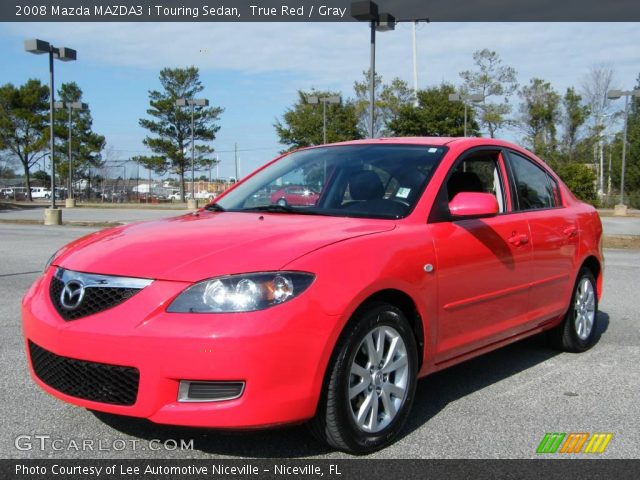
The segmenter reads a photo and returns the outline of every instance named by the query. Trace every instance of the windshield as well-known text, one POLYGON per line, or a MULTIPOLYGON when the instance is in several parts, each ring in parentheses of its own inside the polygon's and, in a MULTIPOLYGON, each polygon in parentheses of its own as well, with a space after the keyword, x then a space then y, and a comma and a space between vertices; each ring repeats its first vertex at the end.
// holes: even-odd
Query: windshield
POLYGON ((217 203, 220 208, 229 211, 260 211, 374 218, 401 218, 409 214, 417 202, 433 172, 446 151, 445 147, 395 144, 380 145, 363 144, 355 145, 320 147, 296 152, 284 157, 245 181, 220 199, 217 203))

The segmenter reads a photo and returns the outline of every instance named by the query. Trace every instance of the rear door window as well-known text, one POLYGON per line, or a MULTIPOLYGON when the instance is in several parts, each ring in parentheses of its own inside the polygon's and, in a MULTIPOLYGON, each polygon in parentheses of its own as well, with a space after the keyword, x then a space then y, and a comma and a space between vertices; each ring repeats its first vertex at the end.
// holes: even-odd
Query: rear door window
POLYGON ((523 156, 513 152, 509 152, 509 161, 512 171, 518 210, 528 210, 552 208, 560 206, 560 201, 557 184, 553 178, 543 169, 530 160, 523 156))

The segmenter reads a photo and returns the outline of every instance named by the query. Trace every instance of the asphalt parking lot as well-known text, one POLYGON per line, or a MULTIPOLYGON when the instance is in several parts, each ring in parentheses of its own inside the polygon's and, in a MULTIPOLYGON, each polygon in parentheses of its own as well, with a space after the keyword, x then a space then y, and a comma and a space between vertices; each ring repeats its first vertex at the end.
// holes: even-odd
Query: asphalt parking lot
MULTIPOLYGON (((640 250, 607 250, 604 293, 599 320, 600 339, 593 349, 583 354, 560 354, 548 348, 541 338, 530 339, 462 364, 422 380, 419 384, 414 409, 403 436, 397 443, 373 455, 377 458, 536 458, 535 450, 546 432, 611 432, 614 436, 603 456, 609 458, 638 458, 640 454, 640 340, 639 316, 640 250)), ((237 433, 158 426, 145 421, 97 414, 64 403, 44 393, 29 379, 20 325, 20 297, 39 274, 47 258, 60 246, 93 230, 85 228, 0 224, 0 231, 0 357, 3 367, 0 379, 0 414, 3 426, 0 438, 0 458, 163 458, 264 457, 292 457, 339 458, 347 455, 329 450, 311 438, 304 427, 298 426, 276 430, 237 433), (46 440, 42 450, 37 440, 29 449, 24 441, 16 448, 16 438, 22 435, 50 437, 59 449, 46 440), (193 441, 193 450, 183 451, 170 449, 181 440, 193 441), (150 449, 151 438, 167 442, 168 448, 150 449), (87 439, 94 441, 92 451, 73 448, 87 439)))

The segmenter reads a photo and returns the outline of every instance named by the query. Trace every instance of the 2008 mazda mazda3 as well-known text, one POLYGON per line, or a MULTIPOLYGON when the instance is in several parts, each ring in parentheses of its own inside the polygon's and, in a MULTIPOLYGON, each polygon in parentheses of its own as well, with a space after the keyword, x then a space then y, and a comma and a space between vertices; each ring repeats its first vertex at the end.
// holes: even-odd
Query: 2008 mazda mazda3
POLYGON ((526 150, 503 141, 473 138, 397 138, 349 142, 300 150, 275 159, 194 214, 107 229, 76 240, 53 255, 44 272, 23 299, 23 327, 32 376, 43 389, 62 400, 94 410, 145 418, 164 424, 227 428, 253 428, 308 421, 316 435, 337 449, 366 454, 396 439, 411 410, 418 378, 544 330, 556 346, 569 351, 584 351, 594 343, 603 270, 601 222, 594 208, 577 200, 545 163, 526 150), (316 193, 315 198, 273 195, 288 186, 316 193))

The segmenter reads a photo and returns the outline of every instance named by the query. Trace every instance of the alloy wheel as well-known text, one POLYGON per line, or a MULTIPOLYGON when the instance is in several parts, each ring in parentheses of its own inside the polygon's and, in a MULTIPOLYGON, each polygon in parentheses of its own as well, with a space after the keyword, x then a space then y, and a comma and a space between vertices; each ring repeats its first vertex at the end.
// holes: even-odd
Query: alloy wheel
POLYGON ((595 316, 595 294, 593 286, 589 278, 583 277, 579 282, 575 297, 574 310, 575 314, 574 318, 576 333, 581 340, 586 340, 591 333, 594 324, 595 316))
POLYGON ((349 380, 349 401, 352 417, 359 429, 368 433, 375 433, 381 431, 393 421, 406 399, 407 395, 409 368, 406 346, 400 334, 391 326, 380 326, 369 331, 360 344, 351 365, 349 380))

